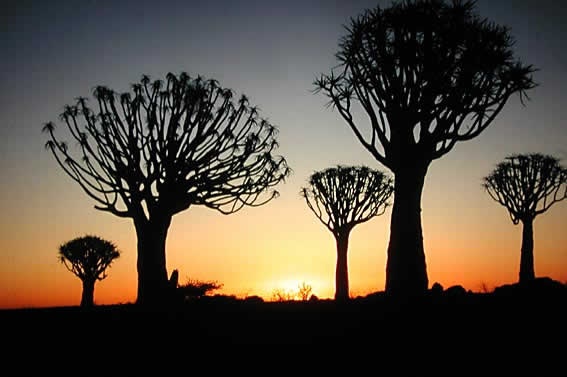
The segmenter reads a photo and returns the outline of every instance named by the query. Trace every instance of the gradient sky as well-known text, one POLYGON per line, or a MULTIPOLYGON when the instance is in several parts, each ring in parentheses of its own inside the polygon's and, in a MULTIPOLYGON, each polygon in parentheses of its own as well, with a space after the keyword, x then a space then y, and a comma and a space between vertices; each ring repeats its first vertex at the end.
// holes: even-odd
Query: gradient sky
MULTIPOLYGON (((108 271, 108 278, 95 285, 95 303, 104 304, 134 302, 136 293, 136 238, 132 222, 92 208, 94 203, 67 177, 44 147, 47 138, 40 130, 46 121, 56 121, 65 104, 72 104, 77 96, 90 96, 93 86, 103 84, 123 92, 143 74, 162 79, 167 72, 182 72, 217 79, 221 85, 247 95, 269 121, 279 128, 280 155, 285 156, 294 174, 278 188, 282 196, 264 206, 226 216, 209 209, 195 207, 174 216, 167 240, 167 267, 179 269, 181 283, 188 278, 217 281, 225 285, 217 294, 260 295, 268 300, 275 289, 293 289, 305 281, 319 297, 333 297, 336 248, 331 234, 312 214, 298 193, 311 173, 337 164, 362 164, 385 171, 360 144, 336 112, 324 106, 328 98, 311 92, 313 79, 336 64, 334 54, 345 23, 366 8, 391 2, 330 0, 246 1, 2 1, 0 5, 0 196, 0 308, 79 305, 82 283, 57 261, 58 245, 81 235, 94 234, 115 242, 123 254, 108 271)), ((567 160, 567 103, 564 91, 567 86, 567 8, 562 1, 478 0, 478 13, 512 29, 518 58, 540 69, 534 76, 539 85, 524 108, 515 95, 491 126, 476 139, 459 144, 447 155, 430 166, 422 198, 424 243, 430 284, 438 281, 445 287, 458 284, 475 291, 517 281, 522 227, 513 225, 505 209, 490 198, 481 187, 481 180, 508 154, 542 152, 567 160)), ((385 214, 355 228, 350 237, 349 260, 351 295, 356 296, 384 289, 390 210, 385 214)), ((567 201, 557 204, 534 222, 536 274, 567 282, 567 201)))

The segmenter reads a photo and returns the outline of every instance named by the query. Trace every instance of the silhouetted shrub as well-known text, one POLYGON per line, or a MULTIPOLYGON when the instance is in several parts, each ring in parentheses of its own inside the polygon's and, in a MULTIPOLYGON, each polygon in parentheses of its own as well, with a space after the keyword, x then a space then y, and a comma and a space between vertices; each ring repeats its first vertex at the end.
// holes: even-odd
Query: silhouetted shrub
POLYGON ((548 277, 539 277, 541 278, 536 278, 532 281, 521 283, 508 284, 497 287, 494 290, 494 295, 501 296, 514 296, 537 297, 550 297, 567 296, 567 286, 558 281, 552 279, 548 277))
POLYGON ((444 294, 450 297, 460 297, 464 296, 468 293, 467 292, 463 286, 459 285, 453 285, 445 290, 444 294))
POLYGON ((438 294, 442 294, 444 290, 443 286, 440 283, 436 282, 432 285, 431 289, 431 293, 436 295, 438 294))
POLYGON ((216 281, 203 281, 195 279, 188 279, 188 281, 177 288, 178 292, 180 292, 184 299, 200 298, 207 295, 211 292, 222 288, 223 284, 221 284, 216 281))
POLYGON ((262 297, 255 295, 251 296, 248 296, 244 298, 244 301, 254 303, 263 303, 264 301, 264 299, 262 297))
POLYGON ((307 284, 304 281, 302 284, 298 286, 298 291, 297 296, 303 301, 307 301, 310 297, 312 294, 312 289, 311 285, 307 284))
POLYGON ((283 289, 277 288, 272 291, 271 301, 281 302, 288 301, 292 301, 296 298, 296 293, 287 291, 283 289))
POLYGON ((481 285, 481 292, 485 294, 487 294, 491 293, 491 291, 489 287, 488 287, 486 283, 482 282, 481 285))

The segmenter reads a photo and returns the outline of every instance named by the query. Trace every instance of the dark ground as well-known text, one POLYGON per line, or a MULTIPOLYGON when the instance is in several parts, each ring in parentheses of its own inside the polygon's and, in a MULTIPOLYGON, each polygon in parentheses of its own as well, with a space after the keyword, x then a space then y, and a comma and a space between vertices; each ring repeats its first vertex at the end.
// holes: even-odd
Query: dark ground
POLYGON ((535 287, 506 286, 486 295, 462 290, 445 290, 411 302, 395 301, 379 293, 341 304, 330 300, 273 303, 238 300, 228 297, 209 297, 168 308, 144 309, 135 305, 98 306, 90 309, 75 307, 5 310, 0 311, 2 330, 1 375, 156 375, 269 375, 298 374, 305 375, 342 374, 346 376, 373 375, 451 375, 511 375, 567 375, 567 286, 547 279, 535 287))

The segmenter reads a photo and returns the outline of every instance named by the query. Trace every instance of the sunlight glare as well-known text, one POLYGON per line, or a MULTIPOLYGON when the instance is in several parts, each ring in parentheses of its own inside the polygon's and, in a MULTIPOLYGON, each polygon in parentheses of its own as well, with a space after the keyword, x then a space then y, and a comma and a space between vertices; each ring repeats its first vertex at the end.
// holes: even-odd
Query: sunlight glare
POLYGON ((324 282, 320 279, 310 278, 300 279, 302 278, 282 278, 284 279, 277 280, 270 284, 269 298, 273 299, 275 294, 277 293, 285 295, 296 300, 301 300, 301 294, 300 296, 301 287, 305 284, 306 287, 310 287, 309 296, 314 295, 320 298, 324 298, 328 293, 328 288, 324 282))

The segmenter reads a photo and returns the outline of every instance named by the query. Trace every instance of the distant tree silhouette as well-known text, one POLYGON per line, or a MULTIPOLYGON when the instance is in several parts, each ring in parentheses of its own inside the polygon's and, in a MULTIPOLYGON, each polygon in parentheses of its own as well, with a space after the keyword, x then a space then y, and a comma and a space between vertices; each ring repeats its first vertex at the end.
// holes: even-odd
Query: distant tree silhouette
POLYGON ((97 236, 89 235, 76 238, 59 246, 58 257, 59 261, 71 272, 81 280, 83 286, 80 306, 85 307, 90 307, 94 305, 94 289, 96 281, 105 279, 107 276, 106 271, 115 259, 119 258, 120 252, 112 242, 103 239, 97 236))
POLYGON ((122 217, 132 218, 136 230, 138 255, 137 265, 138 277, 137 304, 161 303, 167 295, 163 292, 169 288, 166 267, 165 243, 172 216, 194 205, 203 205, 226 214, 234 213, 244 206, 260 206, 275 198, 279 192, 270 189, 283 180, 290 172, 284 157, 272 155, 278 145, 276 140, 277 128, 259 116, 257 108, 250 105, 247 97, 243 95, 235 102, 232 90, 220 87, 217 81, 191 77, 184 72, 178 75, 168 73, 164 82, 143 76, 140 82, 133 85, 130 93, 119 94, 104 86, 97 86, 94 91, 95 109, 89 107, 85 98, 79 98, 74 106, 66 106, 61 118, 78 144, 77 154, 72 154, 68 144, 56 137, 54 123, 48 122, 43 129, 50 136, 45 148, 50 150, 61 167, 96 203, 95 208, 122 217))
POLYGON ((457 142, 473 139, 490 125, 513 93, 519 93, 522 104, 526 91, 536 86, 530 75, 536 70, 530 65, 524 65, 513 57, 513 40, 507 27, 495 25, 474 13, 474 1, 420 0, 395 2, 388 8, 367 9, 363 14, 351 19, 336 55, 339 62, 337 69, 322 75, 314 82, 315 92, 322 92, 331 99, 328 104, 336 108, 363 146, 381 163, 394 173, 395 188, 386 271, 386 293, 400 295, 421 295, 427 291, 428 279, 422 234, 421 213, 421 199, 426 173, 431 162, 449 152, 457 142))
POLYGON ((348 250, 349 235, 354 226, 367 221, 376 216, 383 214, 393 191, 392 180, 380 171, 374 170, 367 167, 339 166, 314 173, 310 176, 308 188, 302 188, 301 192, 308 206, 317 217, 334 235, 336 242, 337 256, 335 281, 336 285, 335 300, 347 300, 349 296, 349 285, 347 256, 348 250))
POLYGON ((512 221, 516 225, 521 221, 523 226, 519 278, 520 283, 528 282, 535 279, 534 258, 533 224, 535 217, 545 212, 555 203, 567 198, 567 169, 563 168, 555 157, 538 153, 532 154, 517 154, 506 157, 504 161, 499 163, 491 174, 485 177, 483 185, 490 197, 506 208, 512 221))

